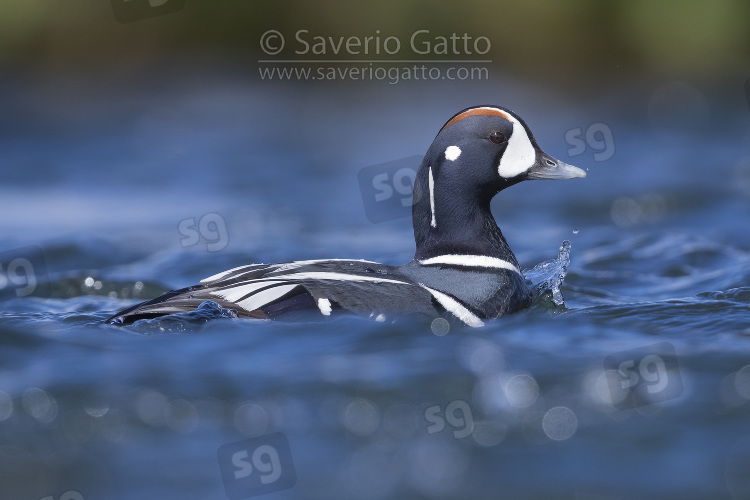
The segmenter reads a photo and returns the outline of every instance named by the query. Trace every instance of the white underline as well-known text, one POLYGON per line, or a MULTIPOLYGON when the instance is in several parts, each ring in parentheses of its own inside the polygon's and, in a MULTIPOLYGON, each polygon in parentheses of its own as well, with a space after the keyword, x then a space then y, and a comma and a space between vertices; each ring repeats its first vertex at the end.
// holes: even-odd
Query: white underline
POLYGON ((377 63, 385 64, 394 63, 429 63, 440 64, 449 63, 453 64, 462 63, 492 63, 492 60, 409 60, 376 60, 372 59, 364 60, 355 59, 343 60, 301 60, 259 60, 256 62, 266 64, 277 63, 281 64, 292 63, 306 63, 310 64, 315 63, 377 63))

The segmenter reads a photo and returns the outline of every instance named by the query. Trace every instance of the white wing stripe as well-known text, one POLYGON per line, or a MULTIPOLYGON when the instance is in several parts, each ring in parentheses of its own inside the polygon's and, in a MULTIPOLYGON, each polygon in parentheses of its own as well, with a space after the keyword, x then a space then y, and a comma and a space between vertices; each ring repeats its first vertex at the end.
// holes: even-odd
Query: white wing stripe
MULTIPOLYGON (((364 260, 348 259, 318 259, 316 260, 312 260, 296 261, 279 264, 267 265, 273 270, 268 273, 271 274, 291 270, 307 265, 330 262, 347 262, 375 264, 380 264, 376 262, 364 260)), ((249 271, 266 265, 261 263, 262 264, 255 264, 239 266, 219 273, 211 276, 200 281, 201 284, 205 284, 210 282, 217 281, 239 270, 246 269, 249 271)))
POLYGON ((465 255, 449 254, 418 261, 423 265, 434 265, 441 264, 474 267, 484 267, 506 269, 521 274, 520 270, 514 265, 508 261, 499 258, 479 255, 465 255))
POLYGON ((278 276, 273 278, 261 278, 240 283, 235 284, 224 290, 219 290, 211 292, 211 294, 220 296, 231 301, 235 301, 261 288, 272 285, 278 285, 291 282, 306 280, 356 281, 364 281, 384 283, 390 283, 406 285, 411 285, 413 284, 405 281, 365 276, 328 272, 309 272, 278 276))
POLYGON ((224 271, 201 280, 200 283, 203 284, 213 281, 217 281, 230 274, 241 269, 245 268, 250 269, 254 267, 262 266, 265 264, 253 264, 247 265, 240 266, 224 271))
POLYGON ((276 286, 262 291, 247 298, 237 304, 248 311, 254 311, 281 297, 298 286, 297 284, 292 284, 290 285, 276 286))
POLYGON ((308 265, 329 262, 344 262, 348 261, 352 262, 378 264, 378 263, 372 261, 351 259, 319 259, 317 260, 313 260, 295 261, 287 263, 276 265, 277 269, 274 270, 273 273, 295 269, 303 266, 308 265))
MULTIPOLYGON (((248 311, 252 311, 262 307, 268 303, 279 298, 302 284, 298 281, 307 280, 358 281, 364 281, 380 283, 391 283, 405 285, 414 285, 408 282, 390 279, 367 276, 350 275, 332 272, 309 272, 307 273, 298 273, 270 278, 262 278, 235 284, 224 290, 216 290, 209 293, 215 296, 221 297, 228 301, 236 303, 248 311)), ((318 304, 322 313, 326 314, 325 308, 318 304)))
POLYGON ((409 285, 413 284, 406 281, 358 275, 351 275, 342 273, 330 272, 307 272, 303 273, 299 273, 274 277, 274 280, 314 280, 352 281, 365 281, 385 283, 391 283, 409 285))
POLYGON ((286 283, 285 281, 271 280, 256 280, 258 281, 253 281, 248 284, 239 285, 223 290, 212 291, 211 295, 219 296, 231 302, 236 302, 244 297, 257 291, 258 289, 274 285, 280 285, 286 283))
POLYGON ((429 291, 444 308, 466 324, 467 326, 474 327, 480 327, 485 325, 482 320, 457 301, 448 295, 428 287, 420 283, 420 286, 429 291))

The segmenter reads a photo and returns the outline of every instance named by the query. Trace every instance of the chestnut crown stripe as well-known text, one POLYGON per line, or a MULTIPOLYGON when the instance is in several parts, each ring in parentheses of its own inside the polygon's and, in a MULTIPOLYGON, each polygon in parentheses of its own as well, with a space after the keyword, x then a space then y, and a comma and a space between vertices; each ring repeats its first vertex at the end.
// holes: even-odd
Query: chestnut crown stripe
POLYGON ((482 107, 478 108, 473 108, 458 114, 446 123, 441 129, 441 131, 449 126, 470 116, 496 116, 501 117, 512 123, 514 121, 508 113, 496 108, 482 107))

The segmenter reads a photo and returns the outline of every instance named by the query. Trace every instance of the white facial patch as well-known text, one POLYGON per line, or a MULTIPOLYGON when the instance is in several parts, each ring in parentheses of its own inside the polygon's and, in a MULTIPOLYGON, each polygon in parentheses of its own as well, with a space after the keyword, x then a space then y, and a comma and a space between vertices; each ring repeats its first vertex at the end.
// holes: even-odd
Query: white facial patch
POLYGON ((534 165, 536 158, 536 152, 523 125, 511 116, 513 127, 513 131, 511 135, 506 149, 502 157, 498 166, 498 174, 504 178, 511 178, 524 172, 534 165))
POLYGON ((454 161, 461 155, 461 149, 457 146, 449 146, 445 151, 445 157, 447 160, 454 161))

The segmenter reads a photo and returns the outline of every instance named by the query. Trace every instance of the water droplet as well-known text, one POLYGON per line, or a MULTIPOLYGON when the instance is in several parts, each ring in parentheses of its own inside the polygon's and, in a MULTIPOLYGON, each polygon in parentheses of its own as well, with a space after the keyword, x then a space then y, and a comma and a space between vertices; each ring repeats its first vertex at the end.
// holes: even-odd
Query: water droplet
POLYGON ((556 407, 549 410, 543 417, 542 426, 544 432, 551 440, 560 441, 568 439, 575 433, 578 424, 576 415, 573 411, 566 407, 556 407))
POLYGON ((5 420, 11 416, 13 412, 13 402, 11 398, 7 393, 0 391, 0 422, 5 420))
POLYGON ((525 408, 531 406, 538 399, 539 393, 539 387, 534 378, 528 375, 514 375, 505 385, 505 394, 508 401, 511 405, 520 408, 525 408))
POLYGON ((159 392, 153 389, 143 389, 134 397, 134 404, 136 413, 143 422, 154 427, 162 427, 166 422, 168 403, 167 398, 159 392))
POLYGON ((177 399, 170 402, 168 409, 167 425, 173 430, 179 433, 188 434, 192 432, 196 427, 198 423, 198 416, 195 406, 190 402, 184 399, 177 399))
POLYGON ((573 233, 573 234, 577 235, 579 233, 579 229, 578 228, 574 228, 573 233))
POLYGON ((45 423, 50 423, 56 418, 58 411, 58 406, 56 400, 50 394, 39 388, 34 387, 26 390, 23 395, 22 402, 24 408, 28 414, 40 422, 45 423))
POLYGON ((267 411, 260 405, 252 403, 243 403, 234 411, 234 425, 239 431, 247 436, 255 436, 263 433, 267 431, 270 421, 267 411))
POLYGON ((361 398, 357 398, 349 402, 341 416, 344 426, 351 432, 359 436, 367 436, 373 434, 378 428, 380 424, 380 413, 378 407, 369 400, 361 398))
POLYGON ((445 336, 449 332, 450 328, 450 324, 446 319, 442 318, 435 318, 431 323, 431 329, 433 333, 437 336, 445 336))
POLYGON ((557 259, 548 260, 540 263, 530 270, 524 270, 523 274, 527 285, 534 290, 537 297, 544 295, 548 295, 551 301, 558 306, 564 306, 564 301, 560 289, 567 272, 567 268, 570 262, 571 243, 566 239, 560 247, 557 259))

